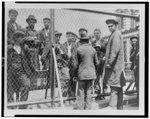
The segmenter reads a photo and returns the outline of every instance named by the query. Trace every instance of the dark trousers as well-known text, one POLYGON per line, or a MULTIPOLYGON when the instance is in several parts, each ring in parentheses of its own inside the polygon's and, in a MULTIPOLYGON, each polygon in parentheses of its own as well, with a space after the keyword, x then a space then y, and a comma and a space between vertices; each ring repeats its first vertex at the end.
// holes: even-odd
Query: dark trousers
POLYGON ((137 67, 136 71, 134 73, 135 79, 135 83, 137 94, 137 103, 139 106, 139 67, 137 67))
POLYGON ((71 97, 75 97, 76 86, 76 82, 72 80, 74 79, 73 78, 70 78, 69 83, 68 92, 68 96, 71 97))
POLYGON ((117 109, 123 109, 123 92, 122 87, 115 87, 111 86, 110 89, 111 87, 111 92, 109 104, 111 107, 117 107, 117 109))
MULTIPOLYGON (((97 92, 97 94, 101 94, 100 91, 101 93, 101 89, 100 82, 99 81, 101 76, 102 76, 105 62, 106 61, 102 60, 97 69, 97 73, 95 74, 97 74, 97 78, 94 83, 94 86, 98 85, 99 89, 97 92)), ((102 90, 104 94, 105 90, 106 88, 107 90, 107 85, 105 83, 101 84, 103 85, 103 89, 102 90)), ((103 96, 103 98, 104 98, 104 97, 103 96)))
POLYGON ((40 66, 39 57, 39 49, 37 48, 32 48, 30 51, 30 57, 31 55, 30 59, 33 66, 36 70, 40 70, 40 66))
POLYGON ((89 79, 91 80, 78 80, 78 85, 77 100, 77 109, 83 110, 90 109, 91 109, 91 97, 92 83, 93 80, 89 79))
POLYGON ((74 67, 72 66, 72 62, 70 59, 68 64, 69 66, 70 71, 69 69, 70 79, 69 83, 70 85, 68 91, 68 95, 71 97, 75 97, 76 87, 76 81, 73 80, 73 79, 76 75, 75 76, 76 71, 74 67))
POLYGON ((48 67, 49 69, 49 61, 50 55, 49 57, 50 53, 49 55, 51 48, 51 46, 50 45, 46 45, 42 51, 41 60, 43 66, 43 70, 47 69, 48 67))

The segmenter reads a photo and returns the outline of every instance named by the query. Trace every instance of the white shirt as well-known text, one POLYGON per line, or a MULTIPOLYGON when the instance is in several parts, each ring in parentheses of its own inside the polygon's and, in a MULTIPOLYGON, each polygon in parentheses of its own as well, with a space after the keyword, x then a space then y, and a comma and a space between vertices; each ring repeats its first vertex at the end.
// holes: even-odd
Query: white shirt
POLYGON ((17 30, 17 25, 14 23, 11 24, 13 25, 15 30, 17 30))
POLYGON ((21 47, 19 46, 15 46, 13 47, 15 51, 19 54, 21 53, 21 47))
POLYGON ((48 28, 48 30, 46 29, 45 28, 45 33, 48 38, 49 30, 48 28))
POLYGON ((63 52, 60 46, 60 44, 58 44, 58 47, 60 51, 60 54, 63 54, 63 52))
POLYGON ((68 42, 68 47, 67 46, 68 52, 68 56, 70 59, 71 55, 71 50, 72 44, 70 44, 70 46, 68 42))

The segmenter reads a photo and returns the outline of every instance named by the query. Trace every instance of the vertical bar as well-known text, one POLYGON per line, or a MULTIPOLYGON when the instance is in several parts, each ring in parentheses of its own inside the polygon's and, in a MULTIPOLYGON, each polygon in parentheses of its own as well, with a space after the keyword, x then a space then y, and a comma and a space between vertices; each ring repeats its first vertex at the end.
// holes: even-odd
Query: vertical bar
POLYGON ((60 101, 61 107, 64 107, 63 102, 62 93, 60 80, 59 75, 57 63, 56 57, 55 48, 52 48, 53 54, 54 64, 56 73, 56 77, 57 81, 59 94, 60 98, 60 101))
MULTIPOLYGON (((93 80, 92 83, 92 94, 93 96, 91 97, 93 97, 95 93, 94 84, 95 80, 93 80)), ((92 100, 94 103, 95 99, 95 98, 92 98, 92 100)))
MULTIPOLYGON (((51 104, 52 108, 54 108, 55 92, 55 73, 54 68, 55 70, 54 65, 54 61, 52 52, 52 48, 51 46, 50 59, 50 69, 49 67, 50 71, 50 78, 51 82, 50 80, 51 85, 50 83, 51 87, 51 96, 52 104, 51 102, 52 106, 51 104)), ((54 34, 54 9, 50 9, 50 13, 51 23, 51 40, 50 41, 52 45, 54 42, 55 37, 54 34)))
POLYGON ((4 1, 2 4, 2 12, 3 10, 2 15, 3 15, 2 24, 5 26, 1 27, 4 29, 1 29, 5 32, 2 32, 2 38, 3 36, 2 44, 4 53, 3 51, 4 55, 3 53, 4 57, 3 55, 4 59, 3 60, 4 66, 1 68, 3 68, 2 71, 2 88, 4 92, 1 93, 4 94, 4 99, 3 97, 4 103, 4 108, 3 106, 2 110, 7 109, 8 99, 7 94, 8 96, 7 92, 8 94, 7 90, 8 86, 7 88, 7 80, 8 82, 7 73, 8 73, 7 70, 8 66, 7 65, 7 46, 8 48, 7 43, 7 23, 6 21, 8 17, 7 18, 8 14, 8 10, 6 9, 6 5, 4 1))
POLYGON ((78 81, 76 81, 76 90, 75 97, 77 97, 78 91, 78 81))

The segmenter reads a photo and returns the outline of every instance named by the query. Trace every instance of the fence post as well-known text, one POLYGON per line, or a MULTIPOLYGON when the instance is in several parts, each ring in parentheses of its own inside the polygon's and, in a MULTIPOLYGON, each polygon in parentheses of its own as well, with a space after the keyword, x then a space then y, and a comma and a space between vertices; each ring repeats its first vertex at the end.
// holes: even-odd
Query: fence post
MULTIPOLYGON (((50 83, 51 87, 51 93, 50 91, 52 103, 51 104, 52 108, 54 108, 54 104, 55 100, 54 102, 55 98, 55 72, 54 68, 55 70, 54 65, 54 60, 52 52, 52 46, 51 49, 50 58, 49 62, 50 60, 50 65, 49 70, 50 68, 49 72, 50 70, 50 78, 51 82, 50 80, 51 85, 50 83)), ((54 42, 55 37, 54 32, 54 9, 50 9, 50 13, 51 23, 51 40, 50 41, 52 45, 54 42)))
POLYGON ((56 56, 55 49, 56 48, 52 48, 53 55, 54 63, 56 74, 56 81, 57 79, 58 88, 60 99, 60 103, 61 105, 59 106, 64 107, 63 102, 62 93, 60 80, 59 75, 58 69, 56 56))

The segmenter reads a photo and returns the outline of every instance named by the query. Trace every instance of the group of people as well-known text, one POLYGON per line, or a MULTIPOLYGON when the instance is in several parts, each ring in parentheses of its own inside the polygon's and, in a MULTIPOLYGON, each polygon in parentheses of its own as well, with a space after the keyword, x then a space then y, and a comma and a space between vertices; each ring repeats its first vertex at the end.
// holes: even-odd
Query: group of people
MULTIPOLYGON (((77 101, 76 109, 91 109, 91 92, 93 81, 98 83, 99 91, 101 88, 99 82, 103 76, 103 91, 109 85, 111 89, 111 93, 109 107, 119 109, 123 109, 123 92, 122 88, 125 84, 125 80, 123 71, 124 69, 124 58, 123 41, 122 36, 120 32, 117 28, 118 21, 111 19, 105 20, 111 33, 108 42, 101 40, 101 29, 94 29, 94 39, 88 35, 88 30, 84 28, 80 28, 78 32, 80 37, 74 33, 70 31, 66 33, 67 41, 63 44, 60 43, 62 33, 55 31, 55 41, 53 44, 51 41, 51 32, 50 28, 51 26, 51 22, 50 18, 43 18, 44 28, 38 32, 34 27, 37 21, 34 15, 30 15, 26 20, 28 24, 27 28, 23 28, 16 23, 16 19, 18 15, 17 11, 12 8, 9 12, 9 17, 10 19, 7 26, 7 41, 8 45, 7 56, 7 73, 8 71, 7 80, 7 97, 9 103, 14 101, 14 94, 15 92, 17 97, 18 97, 20 92, 20 100, 19 98, 16 100, 23 101, 27 101, 29 93, 29 89, 33 81, 37 78, 37 74, 41 69, 40 61, 42 65, 42 70, 49 70, 50 64, 50 55, 53 47, 55 48, 56 58, 57 60, 60 79, 62 86, 63 92, 63 96, 75 96, 76 84, 75 80, 78 82, 77 101), (62 84, 65 82, 67 84, 62 84)), ((18 108, 23 109, 27 108, 27 105, 23 105, 18 108)))

